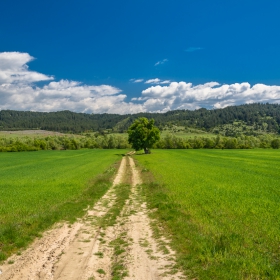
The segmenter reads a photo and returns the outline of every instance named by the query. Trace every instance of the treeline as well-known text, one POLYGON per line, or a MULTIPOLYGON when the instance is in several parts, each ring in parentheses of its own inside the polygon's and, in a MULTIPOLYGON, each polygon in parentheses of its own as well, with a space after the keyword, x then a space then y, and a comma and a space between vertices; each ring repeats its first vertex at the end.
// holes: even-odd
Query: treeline
POLYGON ((256 103, 254 104, 249 104, 237 106, 230 106, 223 109, 219 109, 209 110, 203 108, 193 111, 184 110, 182 111, 173 111, 167 112, 168 118, 171 122, 176 122, 180 125, 197 128, 205 129, 206 131, 210 131, 215 127, 227 124, 232 124, 237 121, 243 122, 250 126, 254 126, 258 128, 265 126, 265 132, 274 132, 279 133, 280 123, 280 105, 276 104, 266 104, 256 103))
POLYGON ((218 109, 208 110, 204 108, 192 111, 188 110, 181 110, 171 111, 164 113, 143 113, 123 115, 111 114, 94 114, 76 113, 68 111, 52 112, 45 113, 43 112, 30 112, 7 110, 0 111, 0 130, 15 130, 38 129, 62 132, 68 132, 79 133, 87 131, 94 131, 111 130, 117 132, 125 132, 135 119, 139 117, 153 118, 155 121, 155 125, 162 129, 166 126, 174 125, 202 129, 208 131, 213 131, 217 127, 236 122, 244 122, 247 126, 252 126, 254 130, 262 130, 266 132, 280 133, 280 105, 276 104, 264 104, 257 103, 237 106, 230 106, 223 109, 218 109))
POLYGON ((154 148, 171 149, 233 149, 246 149, 263 148, 267 148, 280 149, 280 139, 272 137, 271 135, 267 134, 268 135, 254 136, 249 136, 243 135, 239 137, 221 137, 220 135, 211 138, 205 137, 183 138, 172 135, 167 135, 162 139, 155 144, 154 148))
MULTIPOLYGON (((15 152, 28 151, 51 150, 75 150, 87 148, 88 149, 123 149, 132 148, 128 142, 127 138, 117 135, 90 135, 88 136, 83 136, 79 137, 75 136, 58 136, 36 137, 6 138, 7 137, 0 138, 0 152, 15 152)), ((208 138, 204 137, 186 138, 177 137, 172 135, 167 135, 154 144, 153 148, 168 149, 242 149, 265 148, 269 148, 280 149, 280 138, 274 138, 270 135, 265 135, 256 137, 254 136, 243 136, 235 138, 217 136, 217 137, 208 138)))
POLYGON ((123 119, 123 115, 111 114, 94 114, 76 113, 68 111, 52 112, 38 112, 22 111, 6 110, 2 110, 0 113, 0 130, 22 130, 37 129, 53 131, 60 132, 66 132, 79 133, 87 131, 98 131, 106 129, 110 129, 123 119))
POLYGON ((58 136, 36 137, 30 137, 10 138, 4 137, 0 138, 0 152, 15 152, 28 151, 51 150, 76 150, 86 148, 91 149, 95 149, 99 148, 104 149, 123 149, 130 148, 126 138, 119 136, 112 135, 108 136, 97 135, 99 136, 87 136, 83 137, 71 136, 58 136))

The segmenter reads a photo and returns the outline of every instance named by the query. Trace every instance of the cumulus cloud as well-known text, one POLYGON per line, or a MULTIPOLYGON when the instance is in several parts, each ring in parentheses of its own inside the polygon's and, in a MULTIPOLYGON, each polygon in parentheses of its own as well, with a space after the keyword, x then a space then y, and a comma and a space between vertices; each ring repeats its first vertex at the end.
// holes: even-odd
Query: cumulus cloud
POLYGON ((246 82, 242 83, 228 84, 221 85, 216 82, 211 82, 195 86, 191 83, 181 82, 172 82, 167 86, 155 85, 157 86, 152 86, 143 91, 140 100, 144 101, 143 105, 148 111, 150 110, 160 112, 168 110, 185 109, 197 109, 202 107, 210 109, 213 108, 222 108, 233 105, 237 105, 258 102, 280 103, 280 86, 270 86, 262 84, 257 84, 253 86, 246 82))
POLYGON ((53 77, 42 74, 32 71, 28 70, 27 63, 35 59, 27 53, 11 52, 2 52, 0 55, 0 84, 7 83, 30 83, 34 82, 52 80, 53 77))
POLYGON ((44 111, 52 111, 69 110, 77 112, 96 113, 135 113, 144 110, 141 104, 134 104, 130 102, 125 102, 127 95, 121 94, 121 90, 110 85, 85 85, 77 81, 70 81, 66 80, 54 81, 54 77, 45 75, 40 73, 28 70, 28 63, 35 59, 27 53, 11 52, 0 53, 0 110, 8 109, 21 110, 44 111), (40 87, 35 83, 41 81, 46 81, 46 84, 40 87))
MULTIPOLYGON (((0 85, 0 109, 32 110, 33 111, 54 111, 69 110, 77 112, 98 113, 110 112, 111 113, 119 113, 124 103, 125 104, 126 95, 122 94, 120 89, 107 85, 93 86, 83 85, 78 82, 63 80, 56 82, 52 82, 42 87, 36 87, 29 85, 5 84, 0 85)), ((131 106, 131 113, 134 109, 134 106, 131 106)))
POLYGON ((154 66, 162 65, 163 64, 167 62, 169 60, 167 59, 163 59, 163 60, 156 62, 154 66))
MULTIPOLYGON (((142 91, 141 96, 132 98, 129 102, 126 95, 122 93, 122 90, 110 85, 86 85, 80 82, 65 80, 55 81, 54 77, 28 70, 27 63, 31 62, 34 58, 26 53, 21 53, 13 52, 11 53, 0 53, 0 110, 6 109, 40 111, 55 111, 68 110, 76 112, 95 113, 112 113, 123 114, 143 112, 165 112, 171 110, 181 109, 216 108, 223 108, 227 106, 258 102, 265 103, 280 103, 280 86, 272 86, 261 84, 250 85, 249 83, 220 84, 216 82, 212 82, 196 85, 182 81, 180 82, 172 82, 158 78, 148 80, 144 83, 149 87, 142 91), (44 85, 39 86, 36 82, 45 81, 44 85)), ((134 82, 142 80, 143 79, 133 79, 134 82)))

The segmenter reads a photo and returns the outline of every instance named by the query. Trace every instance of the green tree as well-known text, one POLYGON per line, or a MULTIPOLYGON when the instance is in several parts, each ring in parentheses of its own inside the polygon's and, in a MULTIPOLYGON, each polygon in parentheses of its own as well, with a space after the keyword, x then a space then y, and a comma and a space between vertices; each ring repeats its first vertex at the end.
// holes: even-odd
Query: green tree
POLYGON ((130 127, 129 126, 128 133, 128 141, 136 151, 143 149, 146 154, 150 153, 150 149, 156 141, 157 142, 160 138, 160 132, 158 128, 154 126, 154 119, 152 119, 148 120, 148 119, 144 117, 139 117, 141 118, 136 119, 130 127))
POLYGON ((227 139, 226 140, 224 146, 224 148, 229 149, 237 149, 238 145, 237 139, 235 138, 229 138, 227 139))
POLYGON ((271 142, 271 147, 274 149, 279 149, 280 147, 280 140, 278 139, 273 139, 271 142))

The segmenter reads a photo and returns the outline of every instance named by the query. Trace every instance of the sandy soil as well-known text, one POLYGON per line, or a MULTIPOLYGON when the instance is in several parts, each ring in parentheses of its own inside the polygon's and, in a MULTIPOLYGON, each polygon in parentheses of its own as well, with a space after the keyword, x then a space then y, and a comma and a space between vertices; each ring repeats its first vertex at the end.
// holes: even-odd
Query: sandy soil
POLYGON ((168 241, 163 238, 155 240, 152 235, 147 207, 139 191, 141 179, 131 156, 125 156, 122 161, 112 187, 96 204, 93 209, 88 209, 86 216, 74 224, 59 224, 44 234, 42 238, 38 239, 25 251, 19 256, 13 256, 0 267, 0 280, 39 279, 79 279, 83 280, 112 279, 112 275, 118 273, 126 280, 135 279, 143 280, 158 279, 185 279, 182 274, 174 269, 175 261, 175 255, 168 245, 168 241), (130 176, 131 186, 131 193, 114 226, 103 228, 99 227, 98 223, 116 202, 115 190, 126 176, 130 176))

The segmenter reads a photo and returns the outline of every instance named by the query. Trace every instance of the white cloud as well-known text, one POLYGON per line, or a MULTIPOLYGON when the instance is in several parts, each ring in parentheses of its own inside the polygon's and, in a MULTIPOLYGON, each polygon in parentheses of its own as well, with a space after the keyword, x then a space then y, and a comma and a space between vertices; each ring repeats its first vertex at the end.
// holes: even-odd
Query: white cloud
POLYGON ((79 82, 66 80, 54 81, 53 77, 29 70, 27 64, 35 59, 26 53, 21 53, 13 52, 11 53, 0 53, 0 110, 6 109, 40 111, 51 111, 70 110, 75 112, 98 113, 116 113, 121 114, 143 112, 165 112, 170 110, 183 109, 197 109, 201 107, 210 108, 223 108, 230 105, 237 105, 256 102, 267 103, 280 103, 280 86, 272 86, 261 84, 256 84, 252 86, 248 82, 222 85, 216 82, 211 82, 203 84, 195 85, 183 81, 179 82, 172 82, 158 78, 148 80, 144 83, 149 87, 143 90, 141 96, 132 98, 130 102, 126 102, 127 96, 119 89, 110 85, 86 85, 79 82), (35 83, 39 81, 45 81, 44 86, 39 86, 35 83))
POLYGON ((165 81, 161 81, 160 84, 168 84, 172 82, 169 80, 163 80, 165 81))
POLYGON ((134 83, 140 83, 144 81, 144 79, 133 79, 129 80, 132 81, 134 83))
POLYGON ((276 103, 280 103, 280 86, 270 86, 262 84, 257 84, 252 86, 248 83, 238 83, 227 85, 228 84, 222 85, 216 82, 212 82, 194 86, 190 83, 182 82, 173 82, 166 86, 157 85, 148 88, 142 92, 142 96, 140 100, 144 100, 144 107, 152 109, 152 111, 165 111, 168 107, 168 110, 183 109, 196 109, 201 107, 210 108, 223 108, 227 106, 245 104, 257 102, 266 103, 264 102, 276 103))
POLYGON ((27 63, 31 62, 34 58, 27 53, 11 52, 0 53, 0 110, 8 109, 21 110, 44 111, 52 111, 69 110, 78 112, 97 113, 135 113, 144 110, 141 104, 125 103, 127 96, 121 93, 121 89, 108 85, 83 85, 81 82, 64 80, 56 81, 52 81, 40 87, 36 85, 36 82, 53 80, 53 77, 32 71, 28 69, 27 63))
POLYGON ((163 80, 162 82, 162 80, 158 78, 153 78, 155 79, 150 79, 145 82, 145 84, 168 84, 172 82, 169 80, 163 80))
MULTIPOLYGON (((101 113, 108 112, 112 113, 120 110, 125 103, 126 95, 120 94, 121 90, 111 86, 106 85, 94 86, 81 85, 80 83, 71 81, 62 80, 58 82, 52 82, 42 87, 33 87, 30 85, 22 85, 10 84, 0 85, 0 109, 30 110, 35 111, 52 111, 69 110, 78 112, 97 113, 101 113)), ((130 112, 134 110, 134 106, 131 106, 130 112)), ((140 108, 137 104, 136 108, 140 108)))
POLYGON ((145 84, 158 84, 161 80, 158 78, 154 78, 156 79, 150 79, 145 82, 145 84))
POLYGON ((0 55, 0 84, 7 83, 30 83, 34 82, 52 80, 53 77, 42 74, 32 71, 28 70, 27 63, 35 59, 27 53, 11 52, 2 52, 0 55))
POLYGON ((163 64, 167 62, 169 60, 167 59, 163 59, 163 60, 156 62, 154 66, 162 65, 163 64))

